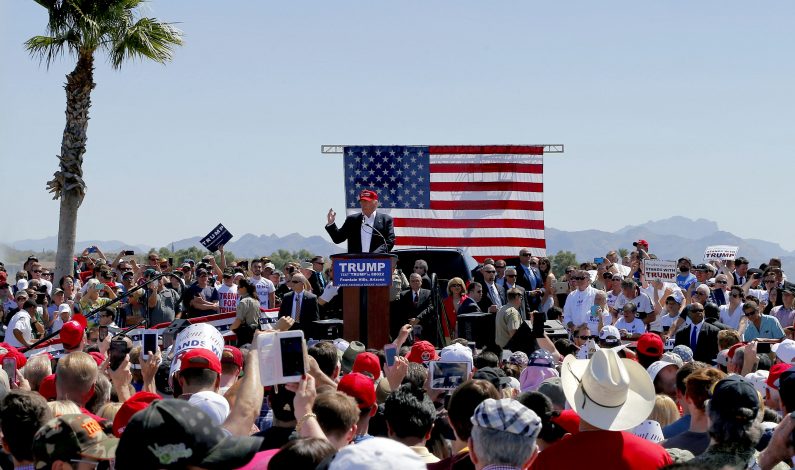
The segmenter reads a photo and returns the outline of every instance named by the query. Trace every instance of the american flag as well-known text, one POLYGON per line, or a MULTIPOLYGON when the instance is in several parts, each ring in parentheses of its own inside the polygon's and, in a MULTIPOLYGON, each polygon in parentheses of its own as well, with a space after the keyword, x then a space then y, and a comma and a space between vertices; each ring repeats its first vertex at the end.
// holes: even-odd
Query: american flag
POLYGON ((344 148, 346 207, 348 214, 359 212, 358 193, 364 189, 375 190, 379 196, 379 210, 391 215, 394 219, 396 238, 395 248, 460 248, 479 261, 489 257, 497 258, 516 257, 521 248, 529 248, 534 255, 546 256, 543 211, 543 146, 349 146, 344 148))

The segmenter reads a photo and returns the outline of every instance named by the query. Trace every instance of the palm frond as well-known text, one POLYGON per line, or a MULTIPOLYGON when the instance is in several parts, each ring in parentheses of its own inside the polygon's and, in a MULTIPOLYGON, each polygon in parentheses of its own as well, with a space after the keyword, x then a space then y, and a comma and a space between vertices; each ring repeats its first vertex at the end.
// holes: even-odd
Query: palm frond
POLYGON ((174 27, 172 23, 166 23, 160 22, 153 18, 142 18, 127 28, 121 29, 112 39, 109 50, 111 64, 118 70, 126 59, 137 58, 147 58, 162 63, 169 61, 173 56, 173 47, 183 43, 181 31, 174 27))
POLYGON ((76 55, 78 49, 74 40, 74 36, 68 34, 61 36, 35 36, 25 42, 25 47, 28 52, 35 57, 38 57, 40 61, 45 63, 48 68, 54 60, 61 56, 66 52, 76 55))

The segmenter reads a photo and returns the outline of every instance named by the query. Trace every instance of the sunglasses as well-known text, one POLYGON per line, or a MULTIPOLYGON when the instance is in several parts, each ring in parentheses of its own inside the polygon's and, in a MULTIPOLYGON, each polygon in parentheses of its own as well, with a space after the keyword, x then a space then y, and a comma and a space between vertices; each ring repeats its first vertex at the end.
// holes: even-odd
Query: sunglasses
POLYGON ((36 273, 42 273, 42 271, 40 270, 34 270, 31 272, 36 273))
POLYGON ((587 278, 585 277, 580 276, 576 276, 571 278, 574 280, 584 280, 587 278))
POLYGON ((303 282, 301 281, 291 280, 290 282, 293 284, 300 284, 303 282))
POLYGON ((509 274, 511 275, 506 274, 505 277, 510 278, 514 278, 518 276, 514 274, 509 274))
POLYGON ((692 309, 691 307, 690 312, 697 313, 705 312, 704 311, 704 309, 692 309))
POLYGON ((754 311, 744 311, 745 316, 747 316, 749 317, 754 315, 758 312, 754 311))
POLYGON ((714 282, 717 284, 728 284, 728 281, 722 280, 718 280, 714 282))
POLYGON ((492 271, 483 271, 484 273, 495 274, 496 274, 496 270, 492 271))
POLYGON ((771 283, 775 283, 777 281, 773 280, 766 280, 763 282, 767 284, 771 283))
POLYGON ((742 296, 738 294, 731 294, 730 296, 733 298, 741 298, 742 296))
POLYGON ((531 254, 529 253, 520 253, 520 256, 524 257, 531 256, 531 254))
POLYGON ((586 341, 590 339, 596 339, 599 337, 595 335, 581 335, 576 337, 583 341, 586 341))

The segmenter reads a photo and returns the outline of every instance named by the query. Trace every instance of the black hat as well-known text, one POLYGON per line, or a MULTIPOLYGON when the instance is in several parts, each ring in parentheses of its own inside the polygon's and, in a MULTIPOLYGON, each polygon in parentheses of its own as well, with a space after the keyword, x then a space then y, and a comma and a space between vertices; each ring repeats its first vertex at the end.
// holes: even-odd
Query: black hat
POLYGON ((756 413, 759 409, 760 402, 758 393, 753 384, 741 376, 731 375, 715 384, 712 393, 709 404, 710 409, 718 413, 725 419, 741 419, 745 420, 750 418, 738 416, 737 412, 738 408, 747 408, 752 410, 756 413))
POLYGON ((506 376, 505 372, 501 369, 493 367, 484 367, 476 371, 473 376, 473 379, 477 379, 486 380, 492 383, 498 390, 511 383, 510 378, 506 376))
POLYGON ((252 437, 227 436, 221 428, 213 423, 210 417, 198 408, 183 400, 165 399, 156 402, 133 416, 123 433, 116 452, 116 468, 120 470, 129 469, 152 468, 168 469, 175 468, 185 468, 190 465, 210 469, 240 468, 250 462, 262 444, 262 438, 252 437))
POLYGON ((782 293, 787 293, 795 295, 795 284, 788 282, 785 281, 783 285, 780 289, 782 293))
POLYGON ((695 271, 708 271, 710 270, 707 264, 702 263, 697 265, 692 269, 695 271))

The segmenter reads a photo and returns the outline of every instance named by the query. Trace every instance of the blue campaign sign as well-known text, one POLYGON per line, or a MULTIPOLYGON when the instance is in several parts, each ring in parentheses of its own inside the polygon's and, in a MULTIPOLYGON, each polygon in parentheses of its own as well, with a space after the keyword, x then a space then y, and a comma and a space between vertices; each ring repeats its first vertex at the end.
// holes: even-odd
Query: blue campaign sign
POLYGON ((334 285, 340 287, 362 287, 385 286, 391 285, 391 272, 389 260, 383 259, 356 259, 347 260, 342 259, 333 261, 334 279, 334 285))

